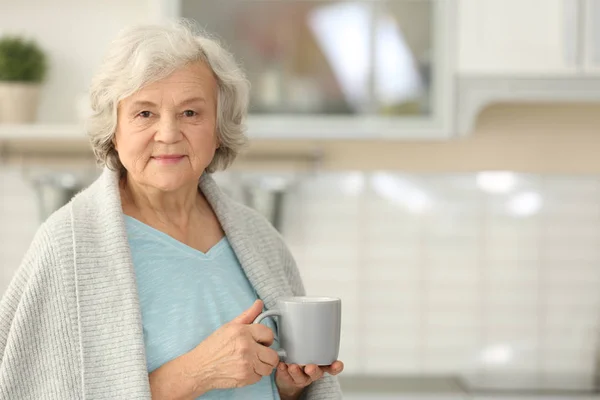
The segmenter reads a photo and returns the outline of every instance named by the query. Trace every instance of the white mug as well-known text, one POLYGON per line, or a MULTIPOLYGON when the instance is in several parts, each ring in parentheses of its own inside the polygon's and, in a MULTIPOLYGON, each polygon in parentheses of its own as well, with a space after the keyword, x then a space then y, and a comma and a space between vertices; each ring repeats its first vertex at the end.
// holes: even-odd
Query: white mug
POLYGON ((329 297, 289 297, 278 299, 275 308, 264 312, 255 319, 254 323, 258 323, 266 317, 278 316, 278 336, 281 349, 277 350, 281 358, 285 363, 303 365, 314 364, 322 366, 330 365, 338 359, 340 342, 341 326, 341 299, 329 297))

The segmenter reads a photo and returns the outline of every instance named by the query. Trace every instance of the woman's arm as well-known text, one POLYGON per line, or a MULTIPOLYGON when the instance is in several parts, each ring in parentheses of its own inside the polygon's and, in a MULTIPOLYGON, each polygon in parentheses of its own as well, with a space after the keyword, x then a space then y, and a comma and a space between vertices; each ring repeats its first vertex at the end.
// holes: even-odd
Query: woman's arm
POLYGON ((45 267, 51 267, 47 264, 54 264, 53 251, 49 237, 45 229, 39 228, 36 234, 20 265, 15 272, 6 290, 2 295, 0 299, 0 366, 3 361, 9 333, 19 305, 21 303, 23 294, 30 281, 33 271, 38 271, 45 267))
POLYGON ((193 400, 210 390, 208 384, 203 380, 201 376, 196 376, 190 371, 194 371, 191 354, 187 353, 163 365, 150 373, 149 378, 152 396, 152 400, 193 400))
POLYGON ((220 389, 239 388, 256 383, 265 376, 269 376, 280 361, 276 351, 268 347, 273 343, 274 339, 273 331, 265 325, 251 323, 263 311, 263 303, 259 299, 250 308, 230 322, 218 329, 191 351, 167 363, 150 373, 149 377, 152 395, 152 399, 194 399, 207 392, 214 389, 220 389))
POLYGON ((43 225, 36 234, 29 248, 0 301, 0 400, 39 398, 54 396, 58 398, 67 398, 81 391, 80 356, 73 350, 77 345, 74 333, 76 328, 69 314, 70 306, 64 276, 61 272, 63 268, 51 234, 43 225))

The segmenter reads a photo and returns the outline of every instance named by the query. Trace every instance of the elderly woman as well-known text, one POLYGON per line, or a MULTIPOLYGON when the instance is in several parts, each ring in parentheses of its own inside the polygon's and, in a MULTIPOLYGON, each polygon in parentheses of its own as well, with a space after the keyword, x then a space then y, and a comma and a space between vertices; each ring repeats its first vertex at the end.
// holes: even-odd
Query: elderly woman
POLYGON ((248 83, 231 56, 212 39, 196 35, 185 24, 169 26, 145 26, 126 30, 116 39, 91 87, 92 115, 89 130, 95 155, 105 167, 99 179, 43 223, 0 304, 0 399, 193 399, 198 398, 239 399, 337 399, 342 397, 335 377, 344 367, 339 360, 327 367, 288 365, 279 362, 272 327, 251 323, 256 316, 282 296, 304 295, 303 285, 293 259, 278 233, 260 215, 224 196, 210 175, 232 164, 245 140, 243 125, 247 110, 248 83))

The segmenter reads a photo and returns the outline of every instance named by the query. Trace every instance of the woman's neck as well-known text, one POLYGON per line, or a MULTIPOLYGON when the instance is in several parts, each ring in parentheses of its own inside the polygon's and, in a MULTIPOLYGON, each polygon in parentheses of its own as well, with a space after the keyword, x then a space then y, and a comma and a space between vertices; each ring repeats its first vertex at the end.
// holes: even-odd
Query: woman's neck
POLYGON ((186 230, 189 225, 191 220, 204 214, 203 209, 206 207, 207 203, 199 193, 197 184, 191 184, 180 188, 174 191, 165 192, 136 182, 124 176, 121 181, 120 187, 124 213, 151 225, 157 224, 177 227, 182 230, 186 230))

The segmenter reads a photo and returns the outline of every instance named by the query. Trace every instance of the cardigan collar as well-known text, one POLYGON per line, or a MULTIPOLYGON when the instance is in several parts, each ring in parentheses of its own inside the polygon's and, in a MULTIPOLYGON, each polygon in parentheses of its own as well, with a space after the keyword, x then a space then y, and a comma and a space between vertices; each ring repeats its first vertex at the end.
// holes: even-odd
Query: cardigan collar
MULTIPOLYGON (((100 177, 88 188, 75 197, 72 202, 73 255, 76 285, 85 398, 100 398, 107 393, 107 387, 119 394, 127 393, 130 399, 137 396, 150 398, 141 315, 133 264, 128 242, 118 185, 119 181, 118 173, 105 168, 100 177), (130 372, 127 376, 115 376, 112 372, 116 364, 127 367, 130 372), (122 352, 105 352, 106 348, 120 348, 122 352)), ((290 293, 284 276, 272 272, 278 270, 273 261, 261 257, 261 239, 254 236, 252 224, 247 222, 247 209, 231 200, 222 192, 209 174, 204 173, 199 182, 199 187, 211 205, 248 279, 268 308, 272 308, 277 298, 290 293)))

